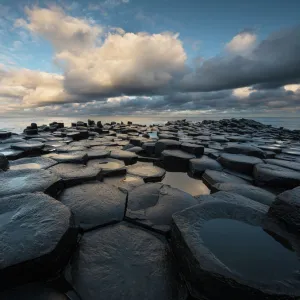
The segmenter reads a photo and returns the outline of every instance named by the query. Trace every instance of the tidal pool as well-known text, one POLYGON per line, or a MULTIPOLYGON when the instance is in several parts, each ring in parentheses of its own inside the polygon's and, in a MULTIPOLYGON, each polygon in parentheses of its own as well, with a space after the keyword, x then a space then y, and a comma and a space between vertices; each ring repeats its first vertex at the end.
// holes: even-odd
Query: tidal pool
POLYGON ((253 226, 236 220, 228 219, 214 219, 206 222, 201 229, 201 237, 206 247, 224 264, 232 271, 237 273, 243 278, 250 280, 267 282, 277 280, 295 279, 300 270, 300 263, 296 253, 285 247, 266 232, 260 226, 253 226))

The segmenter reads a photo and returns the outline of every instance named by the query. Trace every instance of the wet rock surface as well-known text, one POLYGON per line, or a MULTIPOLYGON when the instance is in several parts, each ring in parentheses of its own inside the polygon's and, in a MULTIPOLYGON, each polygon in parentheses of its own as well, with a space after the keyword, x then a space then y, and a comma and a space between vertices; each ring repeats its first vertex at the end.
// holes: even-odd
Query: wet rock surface
POLYGON ((83 230, 87 230, 107 224, 123 220, 125 210, 126 198, 127 194, 122 192, 117 188, 105 183, 96 182, 94 183, 89 183, 83 184, 66 189, 64 191, 58 199, 71 210, 74 215, 74 218, 83 230))
POLYGON ((127 167, 127 173, 131 175, 136 176, 143 178, 145 182, 157 182, 161 181, 164 177, 166 172, 165 170, 159 167, 153 165, 149 163, 137 163, 137 164, 130 166, 127 167))
POLYGON ((173 215, 174 223, 171 234, 171 243, 176 257, 179 261, 190 291, 195 298, 220 299, 220 293, 231 299, 296 299, 300 294, 298 273, 299 265, 299 259, 294 251, 298 251, 299 242, 292 236, 285 232, 274 223, 264 221, 267 211, 266 206, 239 196, 224 198, 220 195, 211 201, 207 200, 198 205, 173 215), (280 262, 277 258, 282 257, 280 262))
POLYGON ((238 194, 263 204, 266 205, 271 206, 275 199, 276 195, 273 194, 261 188, 247 184, 235 183, 225 182, 227 183, 218 183, 212 186, 211 189, 212 193, 219 192, 219 191, 230 192, 238 194))
POLYGON ((49 277, 55 275, 58 271, 62 269, 67 262, 72 249, 76 243, 77 230, 75 229, 73 219, 70 210, 60 202, 42 193, 31 194, 29 193, 0 198, 0 213, 1 225, 0 252, 0 278, 1 282, 0 286, 0 290, 4 288, 22 283, 49 277))
POLYGON ((164 233, 168 232, 170 229, 172 214, 178 211, 180 211, 188 207, 198 204, 196 199, 189 194, 182 191, 160 183, 149 183, 138 187, 129 192, 127 205, 126 218, 135 223, 140 224, 164 233))
POLYGON ((23 170, 8 170, 10 171, 0 173, 0 197, 17 194, 26 193, 39 192, 43 192, 51 196, 56 197, 60 192, 63 188, 63 184, 61 179, 58 175, 51 172, 47 170, 37 170, 25 169, 23 170))
POLYGON ((172 261, 172 256, 166 242, 162 239, 141 229, 131 226, 125 223, 114 225, 85 234, 80 243, 80 246, 73 260, 69 274, 68 279, 83 300, 98 300, 100 294, 102 299, 121 300, 134 299, 157 300, 182 300, 186 299, 186 291, 184 285, 179 279, 172 261))
POLYGON ((70 126, 57 122, 40 126, 34 122, 19 135, 0 131, 0 201, 4 208, 0 213, 0 240, 11 241, 13 246, 0 247, 6 256, 0 256, 0 289, 8 289, 0 297, 18 297, 23 293, 23 299, 66 299, 78 300, 107 299, 196 299, 219 300, 220 296, 225 299, 299 299, 299 270, 298 266, 299 238, 300 131, 275 128, 247 119, 225 119, 217 121, 190 122, 186 120, 171 121, 164 124, 143 125, 139 124, 95 121, 75 122, 70 126), (38 258, 3 268, 10 261, 6 258, 19 259, 37 256, 39 250, 38 258), (23 193, 31 193, 26 205, 12 206, 23 193), (63 231, 61 224, 68 223, 67 230, 58 241, 50 235, 63 231), (37 199, 36 192, 47 198, 48 202, 44 205, 37 199), (71 249, 78 242, 76 256, 71 249), (43 254, 41 247, 47 247, 49 253, 43 254), (193 297, 186 295, 186 284, 193 297), (72 267, 64 268, 69 260, 72 267), (26 285, 29 281, 41 281, 32 284, 26 285), (66 211, 71 216, 59 215, 66 211), (44 194, 48 194, 59 200, 52 199, 44 194), (27 231, 32 239, 27 241, 27 231), (183 273, 185 284, 180 280, 183 273), (9 285, 16 285, 13 291, 9 285), (17 233, 6 234, 10 230, 17 233))

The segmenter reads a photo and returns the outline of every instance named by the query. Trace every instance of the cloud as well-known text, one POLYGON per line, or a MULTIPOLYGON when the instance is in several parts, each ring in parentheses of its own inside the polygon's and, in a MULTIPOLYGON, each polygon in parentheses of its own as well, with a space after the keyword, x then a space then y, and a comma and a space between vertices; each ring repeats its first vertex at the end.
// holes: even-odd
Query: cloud
POLYGON ((246 55, 226 55, 214 57, 205 61, 197 68, 195 72, 186 75, 180 84, 181 88, 187 91, 209 91, 236 88, 254 85, 273 85, 277 87, 291 83, 295 83, 300 82, 300 26, 290 29, 278 32, 270 36, 261 42, 246 55))
POLYGON ((67 50, 73 53, 77 53, 83 49, 94 48, 97 37, 102 33, 102 27, 94 25, 88 20, 76 18, 67 15, 60 7, 42 8, 35 7, 31 9, 27 7, 25 11, 27 15, 28 21, 23 19, 19 19, 15 22, 15 26, 27 28, 30 32, 41 36, 51 43, 56 51, 60 51, 67 50))
POLYGON ((238 54, 242 54, 252 50, 256 42, 257 38, 256 34, 252 32, 248 31, 244 31, 234 36, 232 40, 226 44, 225 48, 228 52, 238 54))

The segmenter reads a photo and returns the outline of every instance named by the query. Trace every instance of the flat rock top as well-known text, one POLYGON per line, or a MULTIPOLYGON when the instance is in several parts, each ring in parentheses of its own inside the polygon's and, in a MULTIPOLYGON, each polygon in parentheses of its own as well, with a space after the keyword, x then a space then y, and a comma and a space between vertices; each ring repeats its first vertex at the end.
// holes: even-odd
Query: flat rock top
POLYGON ((34 194, 23 194, 0 198, 0 224, 1 228, 0 245, 0 267, 1 269, 29 260, 36 258, 51 252, 55 247, 69 227, 71 214, 68 208, 56 200, 42 193, 34 194))
POLYGON ((89 229, 101 225, 107 224, 116 221, 121 221, 124 216, 126 199, 127 195, 119 190, 119 189, 108 184, 99 182, 95 183, 89 183, 83 184, 66 189, 63 192, 60 196, 59 200, 68 207, 74 213, 75 218, 83 229, 89 229))
POLYGON ((290 169, 300 172, 300 163, 295 161, 294 162, 278 159, 265 159, 265 161, 267 164, 271 164, 276 165, 290 169))
POLYGON ((195 158, 195 155, 185 152, 181 150, 165 150, 162 152, 162 156, 165 157, 173 157, 181 159, 187 159, 187 160, 195 158))
POLYGON ((76 162, 81 163, 87 160, 87 156, 86 152, 72 152, 70 153, 53 153, 45 155, 45 157, 48 157, 58 162, 76 162))
POLYGON ((217 183, 231 182, 236 183, 246 184, 248 183, 244 180, 238 177, 221 171, 211 170, 206 170, 203 175, 203 179, 209 186, 213 185, 217 183))
POLYGON ((3 196, 24 193, 36 192, 40 191, 43 192, 54 184, 61 180, 59 176, 47 170, 32 170, 28 169, 26 170, 8 170, 10 171, 0 173, 0 197, 3 196))
POLYGON ((191 206, 198 204, 197 200, 191 195, 168 185, 164 185, 160 183, 149 183, 138 187, 129 192, 128 199, 126 216, 134 221, 145 225, 163 232, 169 231, 170 227, 172 214, 191 206))
POLYGON ((43 157, 33 157, 31 158, 23 158, 10 162, 10 170, 32 169, 46 169, 58 163, 54 160, 49 158, 43 157))
POLYGON ((26 141, 28 142, 23 142, 15 143, 11 145, 11 148, 19 150, 25 150, 40 149, 44 147, 44 144, 40 142, 36 141, 26 141))
POLYGON ((225 153, 221 154, 221 155, 219 159, 222 160, 224 160, 232 162, 240 163, 253 164, 263 163, 264 162, 260 159, 256 157, 249 156, 240 154, 234 154, 225 153))
POLYGON ((118 169, 125 168, 125 165, 123 161, 111 158, 106 158, 102 159, 95 159, 88 161, 88 162, 87 166, 97 168, 99 168, 105 171, 117 170, 118 169))
POLYGON ((225 183, 219 183, 215 184, 212 188, 213 191, 222 191, 235 193, 256 201, 269 206, 272 204, 275 199, 275 195, 261 188, 247 184, 235 183, 227 182, 225 183))
POLYGON ((159 181, 163 178, 166 172, 165 170, 161 168, 148 163, 140 163, 127 167, 127 172, 132 175, 141 177, 145 179, 152 179, 154 180, 155 178, 159 181))
POLYGON ((98 300, 100 294, 102 299, 121 300, 182 300, 186 298, 186 293, 181 282, 176 279, 176 271, 172 269, 171 254, 166 243, 153 235, 143 230, 121 223, 87 233, 82 238, 79 249, 71 267, 69 280, 83 300, 98 300))

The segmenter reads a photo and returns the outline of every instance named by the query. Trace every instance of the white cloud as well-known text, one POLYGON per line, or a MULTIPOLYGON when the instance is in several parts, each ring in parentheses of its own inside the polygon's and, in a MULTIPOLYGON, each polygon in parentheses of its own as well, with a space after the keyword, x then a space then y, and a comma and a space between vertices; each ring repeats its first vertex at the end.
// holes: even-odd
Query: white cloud
POLYGON ((18 27, 25 27, 34 34, 38 34, 52 43, 56 51, 61 51, 66 50, 77 53, 83 49, 94 47, 96 39, 102 33, 102 27, 94 25, 88 20, 76 18, 66 15, 62 8, 54 7, 48 9, 35 7, 31 9, 26 7, 25 11, 29 20, 18 19, 14 25, 18 27))
POLYGON ((249 97, 249 95, 253 92, 255 91, 250 87, 244 87, 242 88, 238 88, 233 90, 233 95, 236 96, 236 97, 241 99, 249 97))
POLYGON ((300 84, 291 84, 289 85, 285 85, 284 88, 286 91, 291 91, 295 93, 299 93, 300 95, 300 84))
POLYGON ((255 45, 257 38, 255 34, 251 32, 242 32, 233 37, 231 41, 227 43, 225 47, 227 51, 236 54, 242 54, 251 50, 252 50, 255 45))

